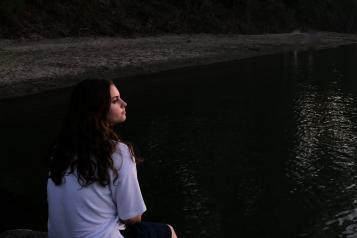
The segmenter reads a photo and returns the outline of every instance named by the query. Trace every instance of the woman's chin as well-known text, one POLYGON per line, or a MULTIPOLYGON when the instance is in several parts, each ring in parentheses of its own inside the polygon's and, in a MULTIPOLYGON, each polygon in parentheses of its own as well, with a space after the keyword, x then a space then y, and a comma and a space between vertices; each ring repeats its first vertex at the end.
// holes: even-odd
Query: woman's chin
POLYGON ((119 123, 122 123, 126 121, 126 116, 125 115, 120 119, 119 123))

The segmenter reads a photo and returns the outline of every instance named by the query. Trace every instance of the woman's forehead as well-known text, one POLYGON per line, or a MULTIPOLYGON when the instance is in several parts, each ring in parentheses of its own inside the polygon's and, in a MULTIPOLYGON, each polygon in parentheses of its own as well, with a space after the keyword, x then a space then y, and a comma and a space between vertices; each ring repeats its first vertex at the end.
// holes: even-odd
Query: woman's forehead
POLYGON ((113 84, 112 84, 110 88, 110 93, 111 97, 120 96, 120 93, 116 86, 113 84))

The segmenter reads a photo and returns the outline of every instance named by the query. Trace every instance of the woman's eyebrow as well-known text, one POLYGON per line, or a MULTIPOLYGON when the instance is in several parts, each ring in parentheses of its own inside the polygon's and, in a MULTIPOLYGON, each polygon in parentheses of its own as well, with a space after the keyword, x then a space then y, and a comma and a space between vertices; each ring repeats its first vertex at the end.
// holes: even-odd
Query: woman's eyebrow
POLYGON ((115 96, 111 98, 114 99, 116 99, 114 98, 119 99, 119 96, 115 96))

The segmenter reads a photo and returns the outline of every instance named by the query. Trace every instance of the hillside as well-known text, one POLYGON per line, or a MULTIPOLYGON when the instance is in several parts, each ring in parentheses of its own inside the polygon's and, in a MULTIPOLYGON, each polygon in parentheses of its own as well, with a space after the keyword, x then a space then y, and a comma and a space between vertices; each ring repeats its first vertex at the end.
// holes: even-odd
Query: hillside
POLYGON ((138 0, 55 0, 47 1, 43 0, 0 0, 0 38, 52 38, 90 36, 121 36, 130 37, 171 33, 231 33, 254 34, 288 32, 298 29, 302 31, 310 30, 343 32, 348 33, 357 32, 357 0, 316 0, 312 1, 300 0, 291 1, 285 0, 155 0, 142 1, 138 0))

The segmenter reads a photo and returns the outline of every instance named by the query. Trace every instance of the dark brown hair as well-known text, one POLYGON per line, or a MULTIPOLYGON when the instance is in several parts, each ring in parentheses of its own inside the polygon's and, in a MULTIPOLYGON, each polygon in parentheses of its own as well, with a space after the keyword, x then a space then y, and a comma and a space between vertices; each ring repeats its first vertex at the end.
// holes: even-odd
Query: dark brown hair
MULTIPOLYGON (((71 95, 69 109, 63 123, 62 129, 53 144, 50 150, 49 161, 49 176, 57 186, 62 184, 62 180, 68 168, 70 168, 70 174, 77 170, 79 183, 82 187, 97 182, 103 187, 109 184, 110 180, 108 169, 111 168, 115 176, 114 182, 118 177, 118 173, 114 166, 111 157, 115 150, 116 144, 120 142, 124 143, 115 132, 112 127, 107 121, 107 115, 109 111, 111 103, 110 87, 113 83, 112 81, 103 79, 86 79, 77 84, 74 88, 71 95)), ((133 146, 126 142, 133 159, 135 161, 133 146)))

